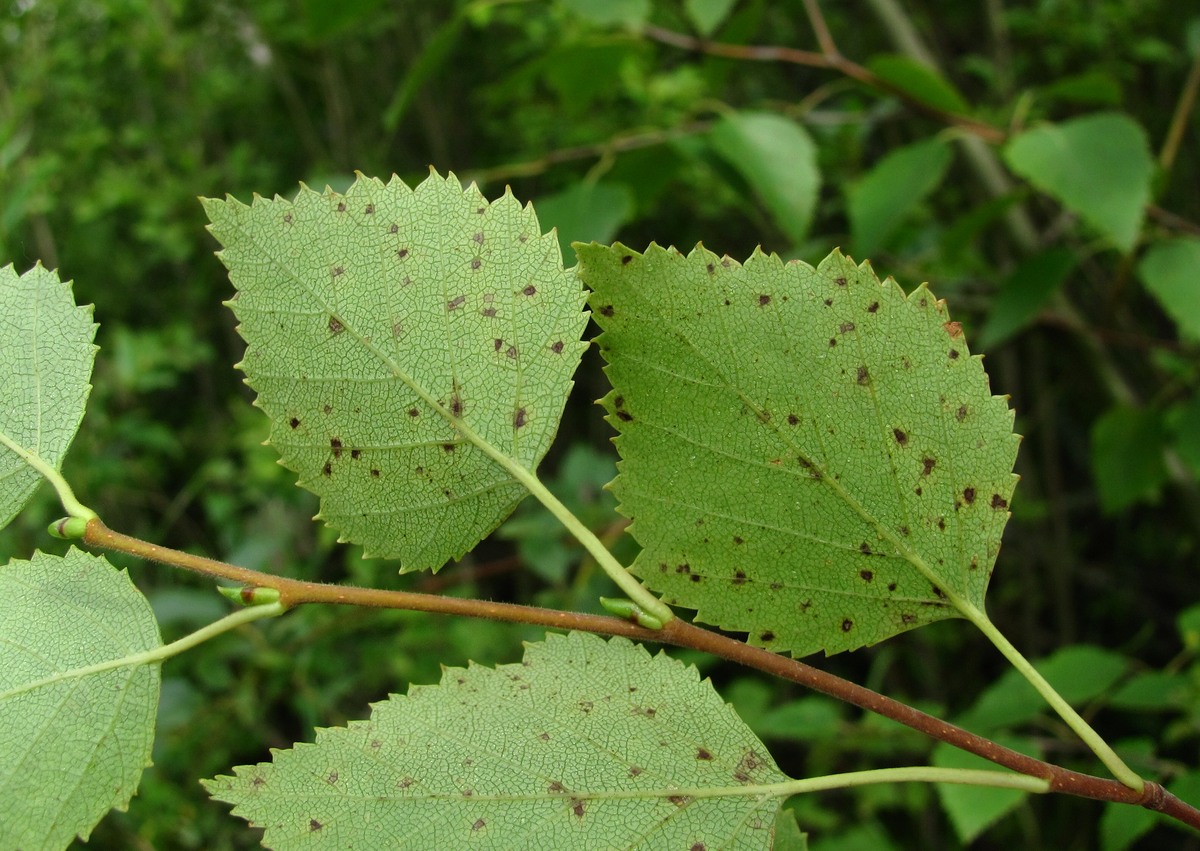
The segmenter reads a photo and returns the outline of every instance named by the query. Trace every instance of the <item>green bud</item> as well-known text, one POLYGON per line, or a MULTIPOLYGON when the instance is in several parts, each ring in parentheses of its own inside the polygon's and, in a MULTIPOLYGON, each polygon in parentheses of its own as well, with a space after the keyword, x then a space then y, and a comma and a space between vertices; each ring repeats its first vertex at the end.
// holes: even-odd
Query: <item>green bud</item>
POLYGON ((601 597, 600 602, 603 608, 617 616, 637 624, 647 629, 658 630, 663 628, 663 622, 659 619, 642 611, 638 605, 630 600, 622 598, 611 598, 601 597))
POLYGON ((280 592, 276 589, 264 587, 248 586, 237 587, 227 586, 217 586, 218 592, 232 601, 245 606, 253 606, 274 603, 280 599, 280 592))
POLYGON ((65 539, 81 539, 86 532, 88 521, 80 517, 67 517, 56 521, 48 527, 48 533, 56 538, 65 539))

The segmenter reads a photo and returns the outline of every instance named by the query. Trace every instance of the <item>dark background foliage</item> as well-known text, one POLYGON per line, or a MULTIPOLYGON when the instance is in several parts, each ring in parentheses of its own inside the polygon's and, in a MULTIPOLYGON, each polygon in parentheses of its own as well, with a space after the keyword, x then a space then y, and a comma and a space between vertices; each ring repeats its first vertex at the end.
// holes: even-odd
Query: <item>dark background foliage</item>
MULTIPOLYGON (((827 4, 825 21, 842 55, 897 83, 896 62, 935 62, 950 94, 926 80, 900 95, 831 68, 685 49, 668 43, 672 32, 726 43, 818 49, 805 4, 794 2, 421 2, 417 0, 77 0, 6 0, 0 7, 0 263, 55 266, 97 310, 101 351, 86 423, 65 468, 77 491, 114 529, 285 575, 593 608, 606 586, 550 521, 526 504, 494 540, 435 576, 397 576, 393 565, 364 560, 309 520, 316 504, 260 444, 268 429, 232 366, 243 348, 220 301, 231 293, 195 196, 293 194, 298 181, 344 189, 357 171, 419 182, 430 164, 499 195, 507 184, 565 238, 706 246, 742 259, 756 246, 811 261, 869 243, 874 267, 909 288, 928 279, 986 358, 995 392, 1010 395, 1021 434, 1020 485, 990 595, 991 616, 1031 659, 1068 648, 1057 669, 1101 730, 1142 771, 1200 794, 1200 612, 1195 607, 1200 526, 1200 379, 1195 310, 1156 298, 1138 261, 1154 244, 1200 235, 1200 118, 1180 105, 1198 84, 1199 22, 1173 0, 903 0, 827 4), (1123 254, 1069 207, 1021 181, 950 112, 971 116, 1003 135, 1103 111, 1127 116, 1143 128, 1158 165, 1149 212, 1133 252, 1123 254), (944 165, 899 172, 875 233, 855 217, 854 200, 886 156, 938 139, 944 165), (806 227, 772 191, 797 174, 796 133, 810 142, 820 186, 806 227), (765 141, 730 131, 746 114, 775 117, 765 141), (1183 139, 1170 157, 1173 120, 1183 139)), ((530 629, 396 612, 312 609, 214 641, 167 664, 155 761, 128 813, 109 816, 91 844, 123 848, 253 847, 257 838, 195 782, 367 712, 368 702, 439 677, 438 664, 513 661, 530 629)), ((961 622, 947 622, 820 665, 941 714, 967 719, 1066 765, 1096 770, 1087 753, 1017 688, 979 698, 1005 670, 995 651, 961 622), (988 713, 1007 697, 1017 711, 988 713)), ((924 761, 931 744, 888 723, 697 658, 793 776, 924 761)), ((827 794, 792 802, 820 849, 959 848, 968 834, 933 788, 912 786, 827 794)), ((1005 814, 974 848, 1200 847, 1195 837, 1090 802, 1052 797, 993 806, 1005 814)), ((627 558, 633 552, 603 485, 614 473, 608 428, 591 402, 605 392, 598 356, 589 352, 545 476, 627 558)), ((170 640, 225 610, 209 584, 147 564, 124 563, 151 600, 170 640)), ((41 531, 57 510, 48 491, 0 540, 0 557, 54 548, 41 531)))

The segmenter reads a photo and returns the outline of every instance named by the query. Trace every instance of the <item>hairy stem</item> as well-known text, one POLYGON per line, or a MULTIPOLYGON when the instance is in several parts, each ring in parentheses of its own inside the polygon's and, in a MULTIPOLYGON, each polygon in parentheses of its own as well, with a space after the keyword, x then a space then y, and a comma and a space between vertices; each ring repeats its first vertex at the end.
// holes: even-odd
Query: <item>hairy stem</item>
POLYGON ((110 530, 97 518, 89 522, 82 540, 87 544, 108 548, 214 577, 277 590, 284 608, 307 603, 344 604, 454 614, 637 639, 699 650, 786 679, 892 720, 1023 775, 1047 781, 1049 790, 1094 799, 1139 805, 1160 812, 1200 831, 1200 811, 1167 792, 1159 784, 1146 782, 1140 793, 1117 781, 1076 772, 1024 755, 859 685, 800 662, 693 625, 676 618, 657 630, 646 629, 620 618, 567 612, 505 603, 406 592, 313 583, 280 577, 161 547, 110 530))

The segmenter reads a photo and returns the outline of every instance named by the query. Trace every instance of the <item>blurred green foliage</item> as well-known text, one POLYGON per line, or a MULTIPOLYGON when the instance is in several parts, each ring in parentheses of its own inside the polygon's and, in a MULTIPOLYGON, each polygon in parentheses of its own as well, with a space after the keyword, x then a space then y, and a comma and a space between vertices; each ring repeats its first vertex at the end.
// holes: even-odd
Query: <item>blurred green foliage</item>
MULTIPOLYGON (((663 31, 739 44, 817 49, 800 4, 747 0, 472 2, 288 0, 6 0, 0 6, 0 263, 55 266, 97 310, 101 350, 88 416, 65 470, 78 492, 113 527, 146 539, 293 576, 591 608, 608 588, 543 514, 525 505, 491 542, 439 577, 397 576, 390 564, 362 559, 309 520, 316 507, 260 444, 267 427, 231 368, 241 349, 221 300, 231 293, 195 196, 293 193, 297 180, 344 189, 355 171, 420 179, 430 162, 496 195, 506 182, 570 239, 708 246, 741 259, 757 246, 813 261, 842 244, 910 287, 927 279, 987 355, 994 392, 1010 394, 1025 441, 1017 466, 1022 479, 989 601, 993 619, 1033 658, 1041 655, 1134 765, 1197 799, 1200 745, 1200 613, 1194 608, 1200 547, 1200 365, 1197 326, 1200 119, 1193 110, 1172 123, 1196 64, 1200 17, 1172 0, 1044 0, 984 5, 935 0, 825 5, 825 20, 840 52, 894 87, 885 92, 825 68, 694 52, 664 42, 663 31), (990 149, 929 105, 987 123, 1013 140, 990 149)), ((366 712, 368 702, 438 678, 438 665, 513 661, 530 629, 404 613, 311 608, 216 641, 167 664, 155 761, 130 809, 101 823, 94 848, 253 848, 256 837, 206 798, 196 781, 366 712)), ((904 785, 808 797, 790 803, 816 849, 961 848, 983 820, 998 819, 972 848, 1200 848, 1146 811, 1047 797, 955 804, 926 787, 904 785)), ((994 651, 952 621, 822 665, 1074 767, 1092 766, 1080 746, 1009 679, 994 651)), ((704 660, 700 663, 794 777, 930 759, 931 743, 895 725, 704 660)), ((607 429, 592 404, 606 385, 589 355, 545 472, 564 499, 618 547, 630 547, 602 485, 613 472, 607 429)), ((145 564, 129 564, 172 640, 224 610, 207 584, 145 564)), ((0 557, 58 547, 40 532, 57 511, 46 492, 0 540, 0 557)))

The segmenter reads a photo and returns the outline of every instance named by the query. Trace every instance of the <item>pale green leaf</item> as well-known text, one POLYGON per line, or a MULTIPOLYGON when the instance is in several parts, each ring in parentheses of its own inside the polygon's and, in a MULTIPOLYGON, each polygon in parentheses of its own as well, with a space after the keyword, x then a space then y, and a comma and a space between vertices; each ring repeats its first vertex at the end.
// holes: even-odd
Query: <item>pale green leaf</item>
POLYGON ((806 130, 796 122, 774 113, 742 112, 721 117, 709 136, 712 148, 741 175, 770 211, 777 226, 796 244, 804 239, 813 216, 820 186, 820 173, 817 162, 816 147, 806 130))
MULTIPOLYGON (((1028 793, 1021 790, 949 783, 936 784, 936 790, 943 809, 949 818, 960 841, 967 845, 998 820, 1018 806, 1028 793)), ((994 764, 980 757, 943 743, 933 749, 931 763, 937 767, 970 770, 986 770, 995 768, 994 764)), ((998 744, 1026 753, 1034 752, 1030 742, 1012 737, 995 737, 998 744)))
POLYGON ((1037 187, 1056 198, 1108 237, 1118 248, 1127 253, 1134 247, 1144 216, 1144 207, 1150 197, 1150 184, 1154 166, 1145 131, 1126 114, 1102 113, 1055 124, 1036 127, 1015 137, 1005 149, 1005 157, 1010 167, 1037 187))
POLYGON ((489 204, 473 185, 464 191, 454 177, 431 176, 412 191, 396 177, 388 184, 361 176, 345 195, 303 188, 295 200, 204 201, 237 294, 230 303, 249 347, 241 365, 272 423, 270 440, 303 486, 321 496, 321 518, 371 555, 402 558, 404 570, 435 569, 474 546, 516 508, 526 491, 493 457, 498 453, 533 471, 553 439, 582 349, 583 291, 575 277, 563 270, 557 240, 542 233, 531 207, 523 207, 509 194, 489 204))
POLYGON ((593 290, 592 303, 613 390, 605 399, 622 459, 614 489, 642 547, 633 570, 670 603, 698 609, 698 620, 749 633, 750 642, 776 650, 834 652, 873 643, 913 627, 957 615, 946 591, 981 609, 1015 484, 1012 468, 1018 444, 1005 400, 992 396, 979 358, 970 356, 959 326, 924 285, 907 297, 897 284, 834 253, 817 268, 757 252, 743 265, 698 248, 687 257, 652 245, 643 256, 623 246, 578 246, 582 276, 593 290))
MULTIPOLYGON (((19 277, 11 264, 0 269, 0 432, 56 469, 60 468, 64 457, 82 419, 88 394, 95 351, 92 308, 76 306, 69 282, 61 282, 57 274, 38 265, 19 277)), ((7 525, 25 506, 43 478, 19 456, 0 443, 0 529, 7 525)))
POLYGON ((55 680, 56 675, 160 647, 158 628, 149 605, 123 572, 116 571, 106 560, 72 549, 64 558, 38 553, 29 561, 14 560, 0 570, 0 848, 65 848, 77 835, 85 838, 110 808, 125 809, 150 758, 159 693, 159 666, 151 665, 121 667, 94 674, 55 680))
POLYGON ((1177 324, 1182 334, 1194 340, 1200 340, 1200 239, 1186 237, 1156 244, 1148 250, 1137 266, 1138 275, 1146 287, 1158 300, 1166 312, 1177 324))
POLYGON ((415 688, 375 705, 371 719, 317 732, 317 742, 275 752, 273 762, 235 768, 235 776, 203 781, 214 798, 235 804, 234 813, 267 830, 264 843, 275 849, 377 847, 385 836, 388 848, 646 849, 685 848, 769 849, 780 799, 754 792, 754 786, 785 781, 764 748, 696 670, 661 654, 655 657, 630 642, 576 633, 528 645, 522 664, 445 670, 440 685, 415 688))
POLYGON ((863 179, 848 190, 847 209, 855 252, 864 257, 870 256, 886 244, 887 239, 921 201, 940 184, 951 161, 951 148, 942 140, 936 137, 894 150, 877 163, 863 179))

